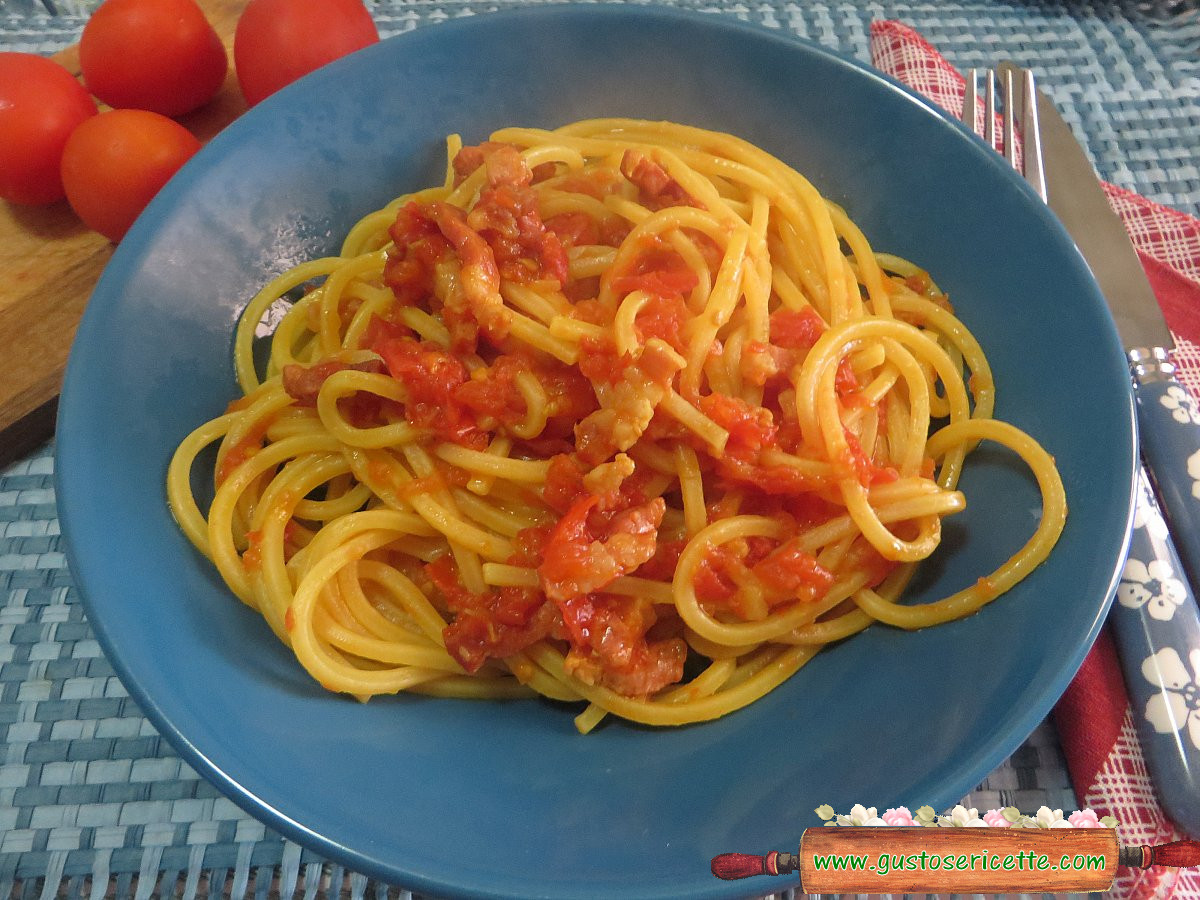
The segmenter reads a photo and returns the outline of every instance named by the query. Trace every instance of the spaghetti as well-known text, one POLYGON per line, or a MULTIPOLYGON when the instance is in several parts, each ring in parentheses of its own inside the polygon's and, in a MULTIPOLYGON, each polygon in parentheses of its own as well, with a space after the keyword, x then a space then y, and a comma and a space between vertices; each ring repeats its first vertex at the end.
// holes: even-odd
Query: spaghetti
POLYGON ((182 441, 170 465, 167 494, 179 525, 239 598, 257 610, 321 686, 363 698, 405 690, 452 697, 539 696, 586 703, 575 724, 587 732, 608 713, 650 725, 674 725, 711 719, 751 703, 790 677, 821 648, 878 622, 914 630, 971 614, 1016 583, 1047 556, 1064 526, 1066 499, 1052 458, 1026 434, 992 417, 995 389, 984 353, 927 274, 904 260, 875 252, 847 215, 783 162, 735 137, 675 124, 594 119, 551 131, 508 127, 476 147, 450 137, 445 183, 400 198, 354 225, 338 255, 301 264, 269 282, 243 312, 234 343, 241 397, 182 441), (898 602, 916 564, 938 548, 943 518, 965 508, 957 484, 968 452, 984 439, 1006 446, 1026 461, 1042 493, 1042 518, 1025 544, 997 570, 936 603, 898 602), (202 452, 215 443, 214 498, 203 513, 190 485, 202 452), (274 330, 261 374, 254 360, 255 331, 285 296, 296 298, 274 330))

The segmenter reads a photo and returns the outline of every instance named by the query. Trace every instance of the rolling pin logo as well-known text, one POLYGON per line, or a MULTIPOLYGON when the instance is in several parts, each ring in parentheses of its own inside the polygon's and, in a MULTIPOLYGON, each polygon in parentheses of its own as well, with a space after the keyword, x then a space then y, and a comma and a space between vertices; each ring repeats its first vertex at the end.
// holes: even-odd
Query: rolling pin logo
POLYGON ((1037 827, 1039 820, 1022 817, 1014 810, 1003 811, 1012 827, 922 827, 927 825, 964 823, 941 821, 926 807, 906 823, 888 827, 868 827, 857 808, 849 815, 827 823, 850 827, 805 829, 796 853, 773 851, 763 855, 724 852, 711 859, 712 874, 729 881, 760 875, 800 874, 799 890, 809 893, 1003 893, 1033 891, 1042 893, 1099 892, 1111 889, 1119 867, 1148 868, 1152 866, 1200 867, 1200 842, 1187 840, 1151 847, 1121 847, 1114 827, 1071 827, 1068 821, 1056 821, 1053 827, 1037 827))

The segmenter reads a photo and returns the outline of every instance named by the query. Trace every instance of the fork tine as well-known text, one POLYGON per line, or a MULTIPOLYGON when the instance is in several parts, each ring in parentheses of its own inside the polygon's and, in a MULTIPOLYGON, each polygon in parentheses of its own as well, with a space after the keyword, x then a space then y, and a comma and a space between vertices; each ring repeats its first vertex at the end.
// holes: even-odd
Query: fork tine
POLYGON ((1024 159, 1024 176, 1037 192, 1043 201, 1048 201, 1048 195, 1044 169, 1038 112, 1038 98, 1033 72, 1026 70, 1024 74, 1022 93, 1023 115, 1022 124, 1024 159))
POLYGON ((1011 69, 1001 68, 997 73, 1000 78, 1004 109, 1003 120, 1003 153, 1006 159, 1013 168, 1019 170, 1020 167, 1016 152, 1015 127, 1014 121, 1020 113, 1017 109, 1014 96, 1013 73, 1011 69))
POLYGON ((978 135, 980 130, 979 128, 977 107, 979 70, 972 67, 969 71, 966 81, 964 95, 962 115, 962 121, 970 130, 978 135))
POLYGON ((985 70, 984 77, 984 88, 985 110, 984 137, 990 148, 996 149, 996 132, 995 123, 996 111, 995 80, 991 70, 985 70))

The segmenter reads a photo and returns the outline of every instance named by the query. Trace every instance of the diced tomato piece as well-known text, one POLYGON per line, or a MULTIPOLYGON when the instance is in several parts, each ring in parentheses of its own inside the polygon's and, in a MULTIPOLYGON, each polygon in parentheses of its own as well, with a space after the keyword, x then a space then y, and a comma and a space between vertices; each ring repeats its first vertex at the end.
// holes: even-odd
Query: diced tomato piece
POLYGON ((754 536, 707 548, 696 570, 693 583, 697 599, 710 609, 726 609, 741 618, 748 618, 738 587, 739 580, 746 578, 751 569, 767 559, 777 543, 769 538, 754 536))
POLYGON ((599 227, 594 217, 582 212, 569 212, 553 216, 545 221, 546 228, 555 234, 566 248, 585 245, 593 245, 599 243, 600 235, 599 227))
POLYGON ((826 329, 826 325, 817 312, 809 306, 799 311, 788 308, 780 308, 769 315, 769 330, 771 343, 778 347, 809 350, 826 329))
POLYGON ((452 161, 452 167, 455 173, 455 185, 459 184, 475 171, 483 164, 486 151, 482 145, 469 145, 461 147, 452 161))
POLYGON ((372 315, 359 341, 360 349, 370 349, 375 347, 385 340, 413 336, 413 331, 404 324, 376 315, 372 315))
POLYGON ((488 367, 475 372, 463 382, 451 389, 451 399, 457 404, 470 412, 476 421, 492 419, 501 424, 510 426, 523 420, 526 414, 526 403, 515 382, 518 373, 530 370, 528 363, 524 358, 512 355, 501 355, 488 367))
POLYGON ((764 449, 774 446, 777 430, 772 412, 760 406, 753 406, 738 397, 721 394, 710 394, 700 397, 699 402, 700 409, 730 434, 726 452, 741 455, 753 455, 764 449))
POLYGON ((451 252, 450 244, 442 234, 427 206, 411 201, 398 209, 396 219, 388 231, 395 245, 388 253, 382 277, 402 305, 416 305, 432 295, 436 263, 446 258, 451 252))
POLYGON ((565 514, 578 501, 587 494, 583 484, 584 469, 572 455, 560 454, 551 458, 547 473, 547 479, 543 489, 543 499, 546 504, 561 514, 565 514))
POLYGON ((426 207, 415 201, 410 201, 398 209, 396 219, 389 228, 389 236, 398 248, 405 248, 424 238, 439 236, 440 232, 435 222, 426 207))
POLYGON ((554 526, 547 524, 527 527, 518 532, 514 539, 514 551, 506 562, 511 565, 535 568, 541 559, 543 549, 554 526))
POLYGON ((693 290, 699 282, 696 272, 687 264, 679 253, 657 237, 646 241, 646 247, 639 253, 629 271, 617 273, 612 276, 611 286, 615 292, 622 295, 637 290, 660 296, 668 297, 686 294, 693 290))
POLYGON ((653 297, 640 310, 635 320, 635 325, 643 340, 658 338, 665 341, 677 350, 683 352, 686 346, 685 327, 691 316, 686 304, 680 293, 664 294, 652 291, 653 297))
POLYGON ((599 339, 588 337, 580 341, 578 365, 579 371, 587 378, 595 382, 614 384, 622 380, 626 369, 635 362, 629 354, 619 353, 613 340, 607 337, 599 339))
POLYGON ((636 576, 659 581, 669 581, 673 579, 678 563, 679 558, 688 541, 680 539, 669 541, 660 541, 653 557, 636 570, 636 576))
POLYGON ((697 598, 701 603, 711 607, 723 604, 737 593, 737 585, 730 576, 735 566, 741 566, 740 558, 734 549, 727 543, 707 548, 695 570, 693 582, 693 587, 697 598))
POLYGON ((844 511, 841 507, 815 492, 794 494, 781 498, 782 504, 781 508, 800 526, 812 526, 822 524, 844 511))
POLYGON ((591 324, 606 326, 611 324, 612 318, 612 313, 605 305, 595 298, 589 298, 575 302, 572 311, 572 317, 591 324))
POLYGON ((853 395, 862 386, 854 372, 849 357, 843 357, 838 364, 835 377, 835 389, 839 396, 845 399, 853 395))
POLYGON ((754 566, 751 571, 767 589, 775 602, 796 597, 808 601, 821 599, 828 591, 834 580, 833 574, 818 563, 814 556, 801 547, 799 539, 792 538, 781 545, 754 566))
POLYGON ((624 241, 632 230, 633 225, 626 218, 619 216, 611 216, 601 222, 599 244, 612 247, 619 247, 624 241))
POLYGON ((494 606, 511 614, 528 615, 524 622, 508 624, 498 620, 491 615, 490 607, 478 610, 466 610, 457 614, 454 619, 442 632, 447 650, 463 668, 472 673, 477 672, 489 658, 503 659, 520 652, 551 634, 556 626, 557 609, 546 603, 540 593, 526 589, 503 588, 494 595, 499 599, 494 606))
POLYGON ((384 339, 375 349, 383 359, 388 372, 405 387, 405 416, 411 424, 431 429, 442 439, 475 446, 487 440, 477 428, 474 419, 454 398, 454 391, 467 380, 467 369, 461 361, 433 342, 419 342, 411 338, 384 339))
POLYGON ((503 588, 478 594, 470 592, 462 585, 450 556, 446 555, 424 566, 425 572, 442 596, 453 618, 443 631, 447 651, 469 672, 475 672, 490 658, 507 658, 553 633, 560 624, 557 610, 538 590, 526 588, 503 588))

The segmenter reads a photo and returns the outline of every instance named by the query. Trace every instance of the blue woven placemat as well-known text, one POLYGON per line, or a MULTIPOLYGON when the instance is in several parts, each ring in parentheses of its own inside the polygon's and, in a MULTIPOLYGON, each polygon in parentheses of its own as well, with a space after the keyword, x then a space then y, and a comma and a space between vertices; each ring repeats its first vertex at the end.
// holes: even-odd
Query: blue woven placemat
MULTIPOLYGON (((0 472, 0 898, 96 897, 411 897, 407 892, 346 871, 284 839, 247 815, 184 764, 127 695, 90 632, 66 565, 55 508, 51 446, 0 472)), ((1004 57, 1039 69, 1043 84, 1087 141, 1095 163, 1105 179, 1192 214, 1200 214, 1200 11, 1195 1, 1102 3, 970 2, 779 2, 775 0, 677 0, 674 5, 744 19, 793 33, 867 60, 869 22, 894 17, 915 26, 960 68, 990 65, 1004 57)), ((1044 723, 1019 750, 963 801, 980 809, 1011 805, 1030 812, 1043 805, 1070 810, 1077 807, 1053 729, 1044 723)), ((95 0, 0 0, 0 49, 51 53, 75 41, 95 0)), ((529 4, 530 0, 436 2, 384 0, 369 4, 384 37, 458 16, 529 4)))

